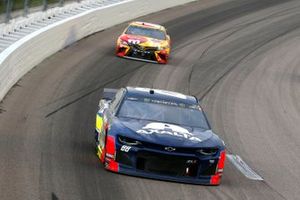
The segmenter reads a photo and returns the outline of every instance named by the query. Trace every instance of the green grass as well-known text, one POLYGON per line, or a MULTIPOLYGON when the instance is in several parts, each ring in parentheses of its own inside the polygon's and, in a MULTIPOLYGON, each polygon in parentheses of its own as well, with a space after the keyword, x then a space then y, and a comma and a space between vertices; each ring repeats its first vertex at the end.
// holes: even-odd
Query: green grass
MULTIPOLYGON (((24 9, 24 4, 25 0, 11 0, 12 4, 12 11, 20 10, 24 9)), ((28 0, 28 7, 34 7, 43 6, 44 1, 42 0, 28 0)), ((8 0, 0 0, 0 14, 2 14, 6 12, 6 1, 8 0)), ((48 4, 60 3, 60 0, 47 0, 48 4)), ((71 1, 69 0, 64 0, 67 1, 71 1)), ((76 0, 72 0, 74 1, 76 0)))
POLYGON ((0 13, 1 15, 4 11, 5 13, 5 0, 0 0, 0 13))

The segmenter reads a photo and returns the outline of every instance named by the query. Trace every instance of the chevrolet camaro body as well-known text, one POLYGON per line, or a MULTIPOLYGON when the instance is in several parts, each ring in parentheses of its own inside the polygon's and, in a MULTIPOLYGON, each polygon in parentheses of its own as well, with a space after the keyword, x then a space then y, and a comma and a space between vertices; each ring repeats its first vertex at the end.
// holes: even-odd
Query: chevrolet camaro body
POLYGON ((223 171, 225 159, 225 148, 224 143, 218 136, 213 133, 202 109, 199 105, 198 100, 194 97, 168 91, 144 88, 136 88, 128 87, 117 90, 107 89, 104 90, 104 98, 99 101, 99 109, 96 116, 96 129, 95 133, 97 155, 107 170, 132 175, 174 181, 198 184, 215 185, 220 184, 221 178, 223 171))
POLYGON ((159 63, 166 64, 169 56, 170 50, 170 38, 168 34, 167 36, 166 30, 163 26, 155 24, 143 22, 133 22, 129 24, 129 25, 119 37, 117 41, 116 52, 117 56, 134 59, 137 60, 141 60, 159 63))

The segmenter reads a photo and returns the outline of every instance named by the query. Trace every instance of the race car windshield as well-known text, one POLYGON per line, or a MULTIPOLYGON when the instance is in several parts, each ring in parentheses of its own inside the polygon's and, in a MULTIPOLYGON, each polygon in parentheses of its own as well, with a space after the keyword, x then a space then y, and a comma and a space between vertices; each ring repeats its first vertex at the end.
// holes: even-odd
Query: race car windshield
POLYGON ((176 106, 156 103, 152 103, 139 101, 125 100, 122 105, 118 113, 118 116, 121 117, 131 118, 144 120, 155 121, 173 124, 176 124, 184 126, 196 127, 201 128, 206 130, 210 128, 209 127, 202 111, 198 109, 185 107, 176 106))
POLYGON ((156 29, 151 28, 147 28, 136 26, 129 26, 125 33, 128 34, 135 35, 139 35, 153 38, 161 40, 165 40, 166 38, 165 33, 163 31, 156 29))

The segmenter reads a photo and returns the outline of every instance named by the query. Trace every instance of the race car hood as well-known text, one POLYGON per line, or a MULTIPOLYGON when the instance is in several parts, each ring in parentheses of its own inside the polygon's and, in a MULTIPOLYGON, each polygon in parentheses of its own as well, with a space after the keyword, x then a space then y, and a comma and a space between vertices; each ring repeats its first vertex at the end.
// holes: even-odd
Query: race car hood
POLYGON ((146 142, 149 142, 164 145, 170 145, 178 147, 195 147, 212 146, 216 144, 213 140, 218 138, 211 130, 207 130, 200 128, 190 127, 177 125, 173 124, 141 120, 123 118, 118 120, 118 125, 122 130, 122 135, 146 142))
POLYGON ((141 46, 154 47, 167 46, 168 44, 169 43, 165 40, 161 40, 153 38, 143 36, 135 35, 124 34, 120 36, 120 39, 127 42, 129 44, 131 43, 140 45, 141 46))

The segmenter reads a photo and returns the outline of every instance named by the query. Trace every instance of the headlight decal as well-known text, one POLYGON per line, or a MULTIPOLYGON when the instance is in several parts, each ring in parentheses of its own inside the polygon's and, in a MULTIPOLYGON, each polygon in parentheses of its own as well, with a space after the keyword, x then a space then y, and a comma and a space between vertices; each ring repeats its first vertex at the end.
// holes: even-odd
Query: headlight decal
POLYGON ((123 45, 128 45, 128 43, 124 40, 120 40, 120 43, 123 45))
POLYGON ((96 129, 98 132, 102 132, 101 131, 103 127, 103 118, 99 115, 97 113, 96 120, 96 129))

